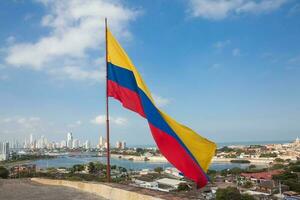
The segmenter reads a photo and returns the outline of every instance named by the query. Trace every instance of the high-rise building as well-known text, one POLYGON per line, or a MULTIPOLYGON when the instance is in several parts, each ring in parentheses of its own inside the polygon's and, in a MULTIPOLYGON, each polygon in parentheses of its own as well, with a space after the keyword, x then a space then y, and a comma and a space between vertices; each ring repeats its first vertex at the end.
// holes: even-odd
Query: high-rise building
POLYGON ((106 143, 106 139, 103 138, 103 136, 100 136, 99 141, 98 148, 102 148, 107 146, 106 143))
POLYGON ((64 148, 67 147, 67 142, 64 140, 62 140, 60 144, 60 148, 64 148))
POLYGON ((30 144, 32 147, 33 141, 33 134, 30 134, 30 144))
POLYGON ((88 150, 89 149, 91 148, 91 144, 89 140, 86 140, 85 145, 84 143, 84 148, 88 150))
POLYGON ((126 143, 127 142, 123 141, 121 143, 121 149, 126 149, 126 143))
POLYGON ((116 144, 116 148, 121 149, 122 148, 122 144, 121 141, 117 141, 116 144))
POLYGON ((68 148, 72 148, 73 146, 73 136, 71 132, 70 131, 67 135, 67 146, 68 148))
MULTIPOLYGON (((74 139, 73 141, 72 148, 75 149, 80 147, 80 141, 78 139, 74 139)), ((69 146, 69 148, 70 148, 70 147, 69 146)))
POLYGON ((0 142, 0 160, 8 160, 9 158, 9 152, 10 154, 9 147, 9 142, 0 142))

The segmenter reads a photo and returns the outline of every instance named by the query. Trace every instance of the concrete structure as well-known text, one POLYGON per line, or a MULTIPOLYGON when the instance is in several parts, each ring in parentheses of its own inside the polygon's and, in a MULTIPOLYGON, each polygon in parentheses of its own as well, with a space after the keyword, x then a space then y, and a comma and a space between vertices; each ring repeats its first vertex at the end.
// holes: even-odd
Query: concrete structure
POLYGON ((105 199, 97 195, 82 191, 67 187, 59 186, 52 186, 40 184, 33 182, 28 179, 0 179, 0 199, 3 200, 105 200, 105 199))
POLYGON ((173 167, 169 167, 164 170, 165 173, 173 176, 177 178, 183 178, 184 177, 181 172, 177 169, 173 167))
POLYGON ((139 187, 141 187, 149 189, 158 190, 159 190, 158 183, 154 181, 153 182, 149 182, 136 179, 135 178, 134 183, 139 187))
POLYGON ((157 183, 160 184, 168 186, 175 190, 176 189, 177 189, 180 184, 184 184, 187 182, 185 181, 178 180, 167 178, 164 178, 156 180, 157 183))
POLYGON ((103 198, 111 200, 162 200, 161 198, 155 197, 149 195, 141 194, 136 192, 123 189, 107 184, 92 183, 86 182, 69 181, 61 180, 54 180, 48 179, 32 178, 31 180, 38 183, 43 184, 54 186, 65 186, 77 189, 95 194, 103 198))

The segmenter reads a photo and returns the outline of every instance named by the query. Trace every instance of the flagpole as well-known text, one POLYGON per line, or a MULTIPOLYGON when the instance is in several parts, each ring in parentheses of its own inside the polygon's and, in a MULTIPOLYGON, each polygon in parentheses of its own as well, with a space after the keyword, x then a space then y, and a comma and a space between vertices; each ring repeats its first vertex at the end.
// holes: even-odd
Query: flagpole
POLYGON ((109 108, 108 91, 108 52, 107 29, 107 18, 105 18, 105 31, 106 55, 106 129, 107 149, 107 170, 106 168, 107 174, 107 182, 109 182, 111 181, 110 166, 110 147, 109 124, 109 108))

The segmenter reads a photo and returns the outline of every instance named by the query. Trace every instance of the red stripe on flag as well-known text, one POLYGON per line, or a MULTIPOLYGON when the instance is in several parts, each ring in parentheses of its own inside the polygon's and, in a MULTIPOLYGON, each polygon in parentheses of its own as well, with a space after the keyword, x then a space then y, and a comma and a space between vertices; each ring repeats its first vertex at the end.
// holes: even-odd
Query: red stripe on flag
POLYGON ((135 92, 127 88, 121 86, 115 82, 110 80, 108 80, 108 96, 113 97, 120 101, 124 107, 138 113, 145 118, 145 115, 144 110, 142 106, 141 100, 138 94, 135 92))
POLYGON ((190 156, 187 152, 178 142, 178 141, 168 134, 162 131, 149 123, 150 128, 153 136, 161 152, 168 160, 171 163, 180 171, 187 177, 196 182, 198 187, 204 187, 207 183, 208 181, 203 171, 200 167, 190 156))

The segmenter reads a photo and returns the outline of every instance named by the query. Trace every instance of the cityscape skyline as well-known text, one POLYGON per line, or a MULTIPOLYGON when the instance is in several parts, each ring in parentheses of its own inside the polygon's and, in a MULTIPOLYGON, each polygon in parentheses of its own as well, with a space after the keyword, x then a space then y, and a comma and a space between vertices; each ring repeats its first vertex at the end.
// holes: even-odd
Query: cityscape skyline
MULTIPOLYGON (((203 10, 194 1, 189 0, 187 4, 182 1, 171 2, 174 6, 170 7, 168 1, 157 2, 116 1, 114 4, 110 2, 94 1, 94 10, 85 1, 78 5, 65 0, 61 5, 58 1, 1 1, 0 5, 3 11, 1 15, 0 52, 0 137, 5 140, 20 139, 31 133, 45 136, 51 140, 62 140, 67 132, 74 132, 81 141, 87 136, 92 141, 96 141, 100 134, 105 135, 105 96, 104 17, 108 18, 109 26, 135 64, 153 95, 154 100, 162 110, 208 139, 218 142, 279 140, 292 140, 300 134, 300 111, 299 107, 300 93, 298 88, 300 71, 300 53, 299 2, 282 0, 274 7, 258 3, 255 8, 246 8, 246 2, 221 9, 203 10), (70 13, 78 13, 67 17, 60 9, 60 5, 70 13), (113 7, 120 12, 110 12, 113 7)), ((112 141, 126 140, 129 145, 146 144, 154 144, 147 122, 132 112, 125 110, 117 101, 110 99, 112 141)), ((202 0, 213 8, 218 5, 202 0)))
MULTIPOLYGON (((86 149, 95 148, 107 148, 107 143, 106 139, 102 136, 100 136, 98 140, 93 143, 88 139, 83 140, 83 141, 77 138, 74 138, 72 132, 68 132, 66 135, 65 139, 59 140, 49 140, 48 138, 43 135, 36 135, 31 134, 27 137, 26 137, 21 140, 14 139, 12 140, 4 140, 1 138, 0 142, 3 143, 9 143, 10 147, 10 148, 15 149, 48 149, 64 148, 73 149, 82 148, 86 149)), ((118 140, 114 141, 111 141, 111 148, 116 148, 125 149, 126 147, 126 141, 123 141, 118 140)))

